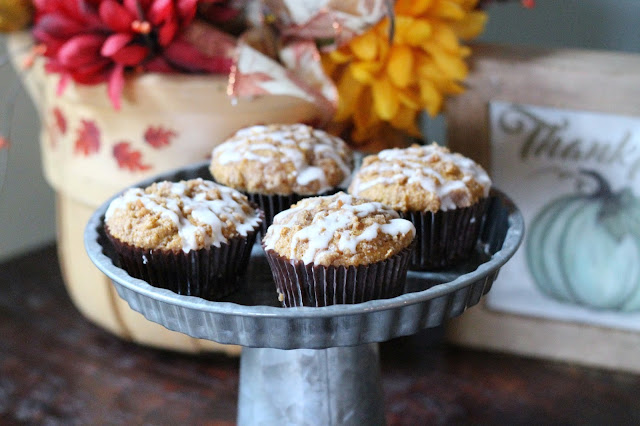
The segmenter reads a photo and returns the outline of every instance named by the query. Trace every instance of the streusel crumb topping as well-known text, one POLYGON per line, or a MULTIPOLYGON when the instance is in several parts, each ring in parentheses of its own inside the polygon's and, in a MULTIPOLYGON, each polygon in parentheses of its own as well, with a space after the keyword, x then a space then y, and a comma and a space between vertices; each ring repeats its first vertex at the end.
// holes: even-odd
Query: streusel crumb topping
POLYGON ((485 170, 472 160, 434 143, 426 146, 415 145, 404 149, 399 148, 384 150, 375 155, 365 157, 362 165, 349 187, 349 193, 368 199, 381 202, 399 211, 431 211, 448 210, 470 206, 480 199, 488 196, 491 185, 491 181, 485 170))
POLYGON ((410 245, 415 235, 415 227, 411 222, 400 218, 397 212, 376 202, 372 202, 340 192, 331 196, 307 198, 275 216, 273 224, 269 228, 263 242, 266 249, 272 249, 283 257, 326 266, 371 264, 391 257, 410 245))
POLYGON ((140 248, 189 251, 214 246, 218 247, 232 238, 246 235, 257 228, 261 222, 259 211, 251 206, 244 195, 230 188, 200 178, 185 181, 175 182, 165 181, 153 184, 145 189, 139 188, 129 189, 111 203, 105 215, 106 224, 111 234, 122 241, 140 248))
POLYGON ((303 124, 290 125, 259 125, 246 128, 239 131, 228 140, 213 149, 210 170, 216 181, 236 189, 253 193, 286 195, 294 193, 302 195, 320 194, 338 186, 350 176, 353 164, 352 152, 343 140, 322 130, 303 124))

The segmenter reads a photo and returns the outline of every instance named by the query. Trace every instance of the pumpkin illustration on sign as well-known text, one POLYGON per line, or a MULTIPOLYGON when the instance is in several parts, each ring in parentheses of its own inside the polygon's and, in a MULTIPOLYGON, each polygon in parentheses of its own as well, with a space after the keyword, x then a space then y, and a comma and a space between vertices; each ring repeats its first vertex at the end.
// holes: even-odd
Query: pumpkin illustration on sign
POLYGON ((593 178, 597 184, 596 190, 591 194, 580 193, 563 196, 545 205, 533 220, 529 230, 526 251, 527 262, 535 283, 541 291, 555 299, 596 309, 630 312, 640 310, 640 201, 627 186, 618 192, 613 192, 608 182, 597 171, 581 170, 580 174, 593 178))

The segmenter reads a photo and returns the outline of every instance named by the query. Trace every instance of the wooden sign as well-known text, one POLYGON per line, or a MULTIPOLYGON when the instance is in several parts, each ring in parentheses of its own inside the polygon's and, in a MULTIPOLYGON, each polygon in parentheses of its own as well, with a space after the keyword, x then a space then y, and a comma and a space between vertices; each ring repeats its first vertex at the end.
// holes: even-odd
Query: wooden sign
POLYGON ((524 243, 514 258, 502 270, 493 288, 481 304, 449 323, 446 335, 451 342, 479 348, 511 352, 615 369, 640 372, 640 264, 640 56, 612 52, 477 45, 472 47, 473 52, 467 93, 448 100, 446 113, 448 144, 451 148, 479 161, 492 175, 495 185, 512 197, 523 213, 527 230, 524 243))

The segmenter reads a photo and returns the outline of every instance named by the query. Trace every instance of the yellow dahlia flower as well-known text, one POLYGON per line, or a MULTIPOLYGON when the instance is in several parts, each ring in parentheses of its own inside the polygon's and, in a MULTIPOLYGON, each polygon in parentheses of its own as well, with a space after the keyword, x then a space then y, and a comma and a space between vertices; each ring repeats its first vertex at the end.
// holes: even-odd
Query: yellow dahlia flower
POLYGON ((393 41, 389 40, 389 20, 385 19, 368 31, 336 50, 323 55, 323 66, 337 84, 340 97, 333 124, 341 128, 352 128, 351 137, 356 145, 376 139, 380 140, 376 148, 397 145, 398 141, 384 139, 392 129, 399 129, 411 136, 420 136, 417 121, 418 114, 425 109, 432 116, 440 113, 445 96, 461 93, 464 89, 461 83, 467 75, 468 69, 464 59, 470 54, 470 49, 460 44, 459 40, 473 38, 482 32, 487 17, 485 13, 475 9, 478 0, 398 0, 395 5, 395 29, 393 41))

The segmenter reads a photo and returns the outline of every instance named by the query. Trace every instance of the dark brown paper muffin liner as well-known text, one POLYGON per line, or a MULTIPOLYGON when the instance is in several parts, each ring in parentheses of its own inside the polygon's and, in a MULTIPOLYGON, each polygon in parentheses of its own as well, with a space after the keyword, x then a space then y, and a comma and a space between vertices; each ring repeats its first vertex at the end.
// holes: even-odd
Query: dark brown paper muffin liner
POLYGON ((122 268, 126 270, 131 276, 142 279, 154 286, 171 290, 177 294, 195 296, 210 300, 219 300, 238 289, 240 279, 246 270, 259 228, 256 228, 245 237, 231 238, 227 244, 222 243, 220 247, 213 247, 197 250, 192 250, 186 253, 182 251, 176 252, 169 250, 153 250, 137 248, 114 237, 105 225, 105 231, 117 254, 122 268))
POLYGON ((371 300, 391 298, 403 293, 412 245, 389 258, 372 264, 356 266, 327 266, 307 264, 299 260, 288 259, 281 256, 273 250, 265 250, 280 299, 284 307, 308 306, 319 307, 340 304, 352 304, 364 302, 371 300))
POLYGON ((430 212, 399 212, 401 217, 411 221, 416 228, 416 243, 409 265, 409 270, 435 270, 453 266, 462 262, 470 257, 476 245, 488 206, 488 197, 468 207, 434 213, 430 212))
POLYGON ((265 219, 262 224, 261 230, 261 235, 266 235, 267 228, 272 224, 274 216, 283 211, 289 209, 292 205, 305 198, 320 196, 331 195, 339 191, 340 190, 336 188, 320 194, 316 194, 302 195, 294 193, 288 195, 274 194, 264 194, 243 192, 248 198, 252 202, 258 205, 265 214, 265 219))

